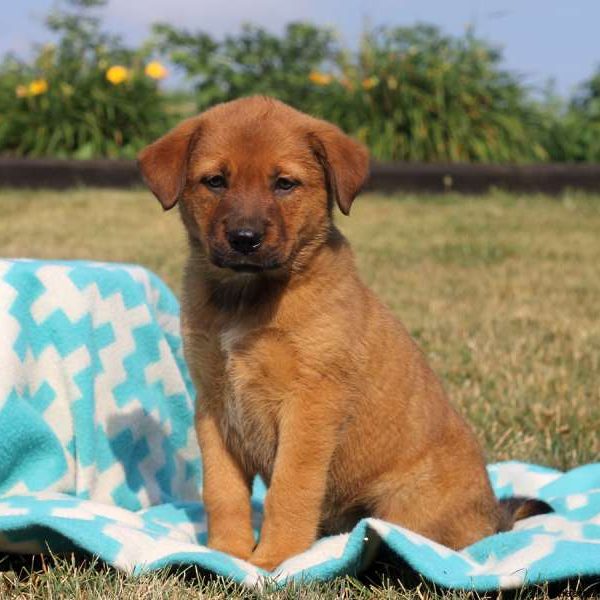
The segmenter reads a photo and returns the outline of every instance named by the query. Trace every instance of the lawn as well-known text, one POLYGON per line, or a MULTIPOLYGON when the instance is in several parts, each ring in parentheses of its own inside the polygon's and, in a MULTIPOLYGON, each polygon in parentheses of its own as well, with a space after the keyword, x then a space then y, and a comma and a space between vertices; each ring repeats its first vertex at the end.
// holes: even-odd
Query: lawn
MULTIPOLYGON (((600 197, 570 193, 558 198, 507 195, 499 192, 482 197, 364 196, 358 199, 349 218, 340 216, 337 221, 352 242, 363 278, 390 306, 417 339, 445 384, 452 400, 469 419, 483 443, 489 462, 513 458, 565 469, 600 458, 600 197)), ((68 191, 0 191, 0 256, 109 260, 140 263, 152 269, 178 291, 186 244, 176 211, 165 214, 147 191, 80 190, 68 191)), ((198 582, 192 578, 162 574, 137 581, 114 572, 62 563, 57 567, 19 579, 9 570, 0 581, 0 597, 162 598, 198 596, 198 582)), ((434 593, 430 588, 375 587, 347 578, 325 586, 281 592, 280 597, 314 596, 318 593, 331 597, 423 597, 434 593)), ((204 598, 241 596, 242 591, 217 581, 202 587, 204 598)))

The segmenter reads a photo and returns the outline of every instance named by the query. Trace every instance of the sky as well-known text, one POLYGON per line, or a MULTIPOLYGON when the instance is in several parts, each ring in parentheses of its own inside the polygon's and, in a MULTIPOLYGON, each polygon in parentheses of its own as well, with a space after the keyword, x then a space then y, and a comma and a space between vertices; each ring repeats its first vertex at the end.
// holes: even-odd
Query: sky
MULTIPOLYGON (((449 34, 463 34, 467 25, 472 25, 479 36, 502 48, 506 67, 522 75, 527 83, 539 90, 552 78, 560 95, 568 95, 600 65, 600 0, 256 0, 110 0, 103 11, 107 29, 122 35, 126 41, 134 44, 144 39, 152 22, 163 21, 193 30, 203 30, 217 37, 227 33, 235 33, 243 22, 252 22, 276 32, 291 20, 307 20, 320 25, 334 26, 348 45, 355 44, 365 23, 372 25, 410 25, 420 22, 436 24, 449 34)), ((0 27, 0 55, 10 50, 24 56, 33 44, 48 41, 49 37, 43 26, 43 17, 58 0, 2 0, 0 27)))

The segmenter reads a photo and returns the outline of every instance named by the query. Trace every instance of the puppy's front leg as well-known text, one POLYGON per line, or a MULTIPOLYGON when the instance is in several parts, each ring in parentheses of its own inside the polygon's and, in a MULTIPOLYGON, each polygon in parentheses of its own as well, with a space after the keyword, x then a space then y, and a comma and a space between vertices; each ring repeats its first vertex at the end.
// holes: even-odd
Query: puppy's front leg
POLYGON ((196 423, 197 433, 202 454, 203 468, 203 497, 207 514, 208 526, 208 545, 212 548, 228 553, 246 560, 252 553, 255 543, 252 527, 251 502, 251 484, 234 457, 227 448, 215 416, 208 413, 199 412, 196 423))
MULTIPOLYGON (((317 537, 330 462, 336 443, 336 426, 331 413, 335 404, 326 402, 315 403, 313 398, 306 398, 304 402, 297 401, 291 406, 285 408, 280 424, 280 435, 271 483, 265 500, 264 519, 259 544, 249 560, 254 564, 267 570, 271 570, 288 558, 309 548, 317 537)), ((323 401, 323 391, 314 394, 323 401)))

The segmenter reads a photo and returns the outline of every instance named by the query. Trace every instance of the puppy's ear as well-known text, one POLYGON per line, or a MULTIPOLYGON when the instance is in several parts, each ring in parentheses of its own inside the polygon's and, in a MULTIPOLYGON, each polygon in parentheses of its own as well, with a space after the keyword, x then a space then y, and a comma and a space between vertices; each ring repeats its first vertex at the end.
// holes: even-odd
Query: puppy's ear
POLYGON ((369 171, 369 156, 366 147, 343 133, 338 127, 326 122, 321 122, 309 133, 309 137, 313 151, 317 159, 323 167, 330 196, 335 199, 342 213, 348 216, 353 201, 366 181, 369 171))
POLYGON ((140 169, 145 183, 161 203, 165 210, 169 210, 177 203, 185 185, 188 157, 199 134, 201 125, 199 117, 194 117, 183 122, 165 135, 142 150, 138 156, 138 165, 140 169))

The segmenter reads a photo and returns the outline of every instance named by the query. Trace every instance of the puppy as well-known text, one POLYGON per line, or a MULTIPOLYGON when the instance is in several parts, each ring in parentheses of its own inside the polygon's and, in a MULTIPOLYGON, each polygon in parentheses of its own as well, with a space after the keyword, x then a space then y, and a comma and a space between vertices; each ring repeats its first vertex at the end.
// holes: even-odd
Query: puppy
POLYGON ((145 182, 167 210, 178 204, 191 249, 185 270, 182 303, 182 331, 186 358, 198 393, 196 428, 203 459, 203 494, 207 512, 209 546, 247 560, 268 570, 310 546, 320 535, 348 531, 362 517, 373 516, 401 525, 449 547, 458 549, 510 526, 514 518, 534 512, 516 501, 503 509, 493 496, 481 450, 472 431, 449 403, 441 385, 407 331, 360 280, 350 246, 332 221, 335 203, 346 216, 368 173, 368 151, 332 124, 312 118, 268 97, 250 97, 219 105, 183 123, 141 152, 139 162, 145 182), (251 483, 258 473, 268 485, 260 540, 256 545, 251 524, 251 483))

